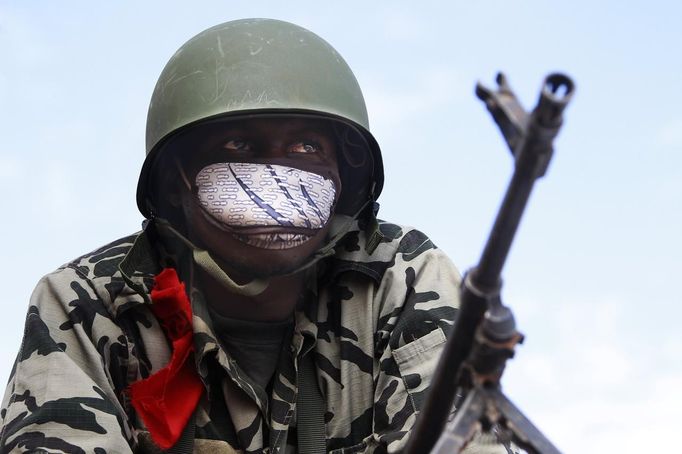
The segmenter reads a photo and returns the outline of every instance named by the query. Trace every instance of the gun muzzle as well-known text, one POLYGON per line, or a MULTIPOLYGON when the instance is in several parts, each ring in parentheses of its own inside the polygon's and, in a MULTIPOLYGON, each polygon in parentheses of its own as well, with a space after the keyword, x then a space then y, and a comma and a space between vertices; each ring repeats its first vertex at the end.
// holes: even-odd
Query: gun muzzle
POLYGON ((574 92, 574 82, 567 76, 560 73, 553 73, 546 77, 543 83, 538 103, 534 113, 538 122, 541 127, 550 128, 558 128, 561 124, 563 111, 569 102, 574 92))
POLYGON ((574 89, 574 84, 569 77, 559 73, 554 73, 545 78, 542 86, 538 103, 530 114, 527 128, 524 135, 524 140, 520 141, 518 146, 514 151, 517 172, 522 173, 530 172, 535 179, 543 176, 546 172, 553 153, 553 142, 562 125, 563 111, 571 99, 574 89))

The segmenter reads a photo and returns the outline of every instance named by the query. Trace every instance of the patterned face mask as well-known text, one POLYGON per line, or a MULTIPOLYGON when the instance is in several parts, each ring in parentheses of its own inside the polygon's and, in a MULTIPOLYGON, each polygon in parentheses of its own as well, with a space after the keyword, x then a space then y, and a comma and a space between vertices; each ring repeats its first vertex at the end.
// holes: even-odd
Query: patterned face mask
POLYGON ((195 179, 198 201, 208 214, 223 224, 236 228, 255 227, 279 227, 315 230, 323 228, 330 219, 335 201, 336 189, 333 181, 320 175, 295 168, 280 165, 253 163, 214 163, 200 170, 195 179))

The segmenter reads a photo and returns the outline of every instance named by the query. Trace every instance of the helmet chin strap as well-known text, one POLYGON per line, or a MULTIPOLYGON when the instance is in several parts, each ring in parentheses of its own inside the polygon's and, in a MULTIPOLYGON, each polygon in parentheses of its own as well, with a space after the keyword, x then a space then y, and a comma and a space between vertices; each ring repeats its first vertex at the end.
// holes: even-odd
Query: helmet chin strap
POLYGON ((235 293, 246 296, 255 296, 260 294, 267 288, 269 283, 267 279, 255 279, 243 285, 236 282, 223 270, 213 258, 208 251, 200 248, 179 232, 166 220, 155 216, 154 221, 156 226, 161 231, 171 235, 179 240, 188 248, 192 251, 192 257, 195 263, 210 276, 227 289, 235 293))
MULTIPOLYGON (((246 296, 257 296, 266 290, 269 284, 269 278, 257 278, 245 284, 239 284, 232 279, 215 260, 208 251, 200 248, 173 227, 165 218, 153 217, 155 224, 159 230, 180 240, 192 253, 193 261, 205 272, 229 291, 246 296)), ((331 218, 331 238, 327 243, 311 255, 307 261, 295 269, 282 275, 287 276, 298 273, 312 266, 322 259, 333 254, 336 245, 348 232, 356 219, 371 201, 369 200, 352 216, 337 214, 331 218)))

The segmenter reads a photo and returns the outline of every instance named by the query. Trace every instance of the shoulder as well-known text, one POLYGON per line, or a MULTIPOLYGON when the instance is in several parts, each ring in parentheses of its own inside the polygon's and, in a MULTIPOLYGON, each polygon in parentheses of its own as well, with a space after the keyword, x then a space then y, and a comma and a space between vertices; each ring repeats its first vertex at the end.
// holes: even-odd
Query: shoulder
MULTIPOLYGON (((137 233, 114 241, 67 263, 45 276, 39 281, 31 295, 20 354, 23 371, 29 370, 27 361, 34 351, 63 354, 92 376, 99 374, 95 380, 103 387, 109 380, 118 388, 123 388, 129 379, 128 360, 134 371, 137 363, 143 363, 139 367, 151 368, 151 363, 145 356, 145 347, 140 347, 136 352, 134 345, 141 343, 141 331, 157 345, 164 345, 165 340, 151 314, 146 308, 148 297, 146 293, 133 289, 123 277, 119 266, 137 244, 136 240, 142 235, 137 233), (104 369, 98 369, 91 359, 100 355, 104 369)), ((40 354, 36 363, 41 368, 44 361, 40 354)))
POLYGON ((130 250, 141 232, 137 232, 111 242, 92 251, 82 255, 68 262, 60 267, 57 271, 69 268, 75 271, 84 278, 91 279, 111 277, 117 273, 118 266, 123 259, 130 250))
POLYGON ((115 318, 121 309, 144 301, 144 297, 128 286, 119 269, 119 265, 131 250, 140 233, 136 233, 116 240, 68 262, 42 278, 35 288, 32 299, 32 305, 42 308, 51 307, 53 311, 58 305, 64 306, 64 310, 71 311, 75 305, 82 306, 86 303, 90 306, 102 306, 108 317, 115 318))
POLYGON ((105 435, 114 452, 125 452, 133 440, 132 429, 127 419, 125 390, 130 380, 154 367, 147 357, 147 351, 131 333, 138 333, 144 327, 158 329, 151 318, 138 313, 116 319, 115 307, 134 300, 131 290, 127 290, 117 266, 131 248, 137 235, 131 235, 108 244, 67 263, 41 279, 32 294, 25 323, 24 335, 3 401, 1 416, 4 426, 0 443, 6 451, 29 442, 41 447, 47 433, 57 435, 47 441, 69 447, 67 439, 90 452, 103 440, 95 435, 105 435), (67 414, 73 424, 63 425, 67 414))
POLYGON ((372 302, 373 318, 376 322, 374 327, 379 339, 387 340, 391 338, 396 348, 410 339, 420 338, 439 326, 444 332, 452 322, 459 304, 458 291, 460 273, 447 255, 432 242, 426 234, 412 227, 380 221, 379 230, 383 236, 376 249, 367 248, 369 238, 364 228, 350 231, 337 246, 330 273, 337 288, 349 289, 344 294, 367 295, 372 302), (358 274, 371 278, 375 285, 368 287, 366 279, 357 281, 358 274), (342 278, 351 271, 353 275, 342 278))
POLYGON ((387 272, 392 272, 406 267, 421 268, 424 264, 434 261, 443 262, 457 274, 456 270, 442 250, 437 247, 426 234, 412 227, 379 220, 378 228, 381 238, 377 247, 373 250, 367 247, 370 239, 366 229, 359 229, 350 232, 340 241, 333 259, 336 273, 348 270, 354 270, 366 274, 379 283, 386 277, 387 272))
POLYGON ((374 292, 375 311, 377 320, 376 331, 381 344, 390 340, 391 347, 396 349, 416 339, 429 339, 437 337, 438 343, 444 341, 443 333, 448 331, 459 306, 458 288, 461 280, 459 271, 445 253, 434 244, 426 234, 414 228, 385 222, 381 222, 379 227, 384 237, 381 243, 372 254, 368 254, 360 244, 367 239, 364 233, 359 234, 358 248, 353 253, 360 266, 368 267, 377 273, 378 280, 374 292), (431 333, 431 337, 424 336, 431 333))

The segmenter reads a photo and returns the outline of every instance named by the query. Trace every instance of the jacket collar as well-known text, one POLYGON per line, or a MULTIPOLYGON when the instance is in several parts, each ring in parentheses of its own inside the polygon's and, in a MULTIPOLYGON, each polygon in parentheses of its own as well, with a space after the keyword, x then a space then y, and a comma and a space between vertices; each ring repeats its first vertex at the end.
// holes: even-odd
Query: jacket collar
MULTIPOLYGON (((167 251, 163 252, 162 244, 153 222, 147 220, 143 224, 143 230, 136 237, 131 247, 118 265, 118 270, 124 282, 125 286, 112 302, 114 315, 117 315, 130 307, 143 303, 151 304, 150 294, 154 276, 159 273, 167 260, 167 251)), ((382 269, 391 261, 393 257, 384 257, 380 250, 369 252, 365 247, 367 242, 362 227, 357 220, 353 220, 351 225, 338 230, 347 230, 335 243, 330 255, 327 260, 323 260, 323 267, 322 280, 327 281, 347 271, 354 271, 368 276, 378 284, 382 277, 382 269)), ((343 224, 337 220, 338 226, 343 224)))
POLYGON ((153 283, 153 279, 161 270, 158 251, 154 246, 156 236, 153 227, 150 222, 146 221, 143 225, 143 231, 138 234, 134 240, 132 245, 118 266, 118 271, 125 284, 120 294, 115 297, 112 303, 116 315, 131 307, 141 303, 151 304, 150 294, 153 283))

